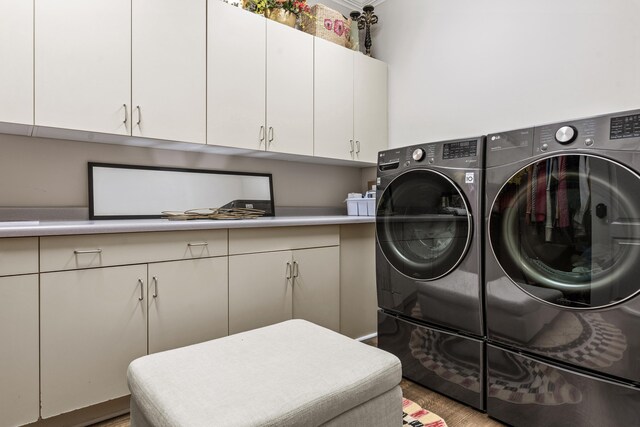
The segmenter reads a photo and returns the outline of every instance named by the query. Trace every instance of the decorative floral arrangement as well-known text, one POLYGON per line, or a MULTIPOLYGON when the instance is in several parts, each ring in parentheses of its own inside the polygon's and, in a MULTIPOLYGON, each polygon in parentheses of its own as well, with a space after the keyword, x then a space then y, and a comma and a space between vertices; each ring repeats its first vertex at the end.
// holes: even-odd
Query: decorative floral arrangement
POLYGON ((297 16, 305 15, 306 16, 310 16, 310 8, 306 1, 307 0, 245 0, 244 4, 244 8, 258 14, 264 14, 267 10, 278 9, 282 9, 291 13, 297 16))

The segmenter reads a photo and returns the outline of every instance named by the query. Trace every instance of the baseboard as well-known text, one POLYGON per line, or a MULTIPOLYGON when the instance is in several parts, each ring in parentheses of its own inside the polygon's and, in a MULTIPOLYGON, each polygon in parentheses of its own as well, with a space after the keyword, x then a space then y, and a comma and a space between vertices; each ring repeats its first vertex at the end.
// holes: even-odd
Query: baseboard
POLYGON ((377 332, 376 332, 360 337, 356 338, 357 341, 364 341, 377 337, 377 332))

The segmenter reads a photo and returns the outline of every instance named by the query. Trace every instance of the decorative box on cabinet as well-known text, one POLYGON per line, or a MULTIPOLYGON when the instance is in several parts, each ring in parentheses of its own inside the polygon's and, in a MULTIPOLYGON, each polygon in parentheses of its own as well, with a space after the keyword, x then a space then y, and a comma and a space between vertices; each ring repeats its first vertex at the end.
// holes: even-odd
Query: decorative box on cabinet
POLYGON ((313 37, 307 34, 216 0, 209 0, 208 51, 208 135, 207 142, 211 144, 295 154, 313 155, 313 37))
POLYGON ((319 226, 321 227, 278 228, 251 230, 240 229, 230 230, 229 285, 229 333, 236 333, 294 318, 302 318, 337 331, 340 327, 339 303, 340 293, 340 269, 339 230, 337 226, 319 226))
POLYGON ((153 352, 190 344, 227 335, 227 230, 196 231, 41 237, 41 336, 41 395, 42 417, 47 418, 127 395, 126 368, 134 358, 153 352))
POLYGON ((0 305, 0 376, 1 380, 0 391, 0 426, 5 427, 25 424, 36 421, 39 416, 39 389, 38 296, 37 253, 38 247, 37 238, 0 238, 0 277, 0 305))

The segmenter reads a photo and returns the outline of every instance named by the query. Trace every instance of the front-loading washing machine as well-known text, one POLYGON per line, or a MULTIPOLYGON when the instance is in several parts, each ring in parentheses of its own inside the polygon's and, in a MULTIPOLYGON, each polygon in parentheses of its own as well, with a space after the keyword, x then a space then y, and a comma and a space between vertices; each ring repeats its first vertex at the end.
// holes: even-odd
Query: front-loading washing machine
POLYGON ((488 135, 486 155, 486 227, 485 250, 487 353, 487 411, 491 416, 516 426, 565 425, 637 425, 640 419, 640 198, 640 114, 638 110, 488 135))
POLYGON ((483 382, 484 360, 481 257, 482 197, 484 137, 429 143, 379 152, 377 185, 376 238, 377 291, 379 308, 378 346, 398 356, 402 362, 404 376, 418 383, 480 409, 484 408, 483 382))

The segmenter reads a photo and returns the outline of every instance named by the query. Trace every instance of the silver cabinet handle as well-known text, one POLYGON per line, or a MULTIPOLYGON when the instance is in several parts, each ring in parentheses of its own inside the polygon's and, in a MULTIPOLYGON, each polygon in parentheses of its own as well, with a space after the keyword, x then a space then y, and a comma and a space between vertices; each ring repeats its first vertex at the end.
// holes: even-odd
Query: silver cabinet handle
POLYGON ((354 150, 354 140, 350 140, 350 149, 351 147, 350 154, 352 154, 353 156, 354 150))
POLYGON ((291 263, 289 262, 287 262, 286 267, 286 279, 289 280, 293 277, 291 275, 292 272, 291 267, 291 263))
POLYGON ((74 250, 74 254, 76 255, 85 254, 100 254, 102 253, 102 249, 98 248, 97 249, 85 250, 74 250))
POLYGON ((128 116, 127 105, 125 104, 123 104, 124 110, 124 118, 123 122, 126 126, 128 120, 128 116))
POLYGON ((356 145, 357 149, 356 150, 356 154, 359 154, 360 152, 360 141, 356 141, 356 145))
POLYGON ((270 146, 274 139, 274 131, 273 127, 270 126, 268 132, 268 140, 269 146, 270 146))
POLYGON ((139 301, 145 300, 144 299, 144 284, 143 280, 139 278, 138 281, 138 282, 140 286, 140 292, 139 301))
POLYGON ((260 128, 259 135, 259 139, 260 145, 264 142, 265 138, 265 129, 264 125, 261 125, 260 128))
POLYGON ((208 242, 204 241, 202 242, 190 242, 186 245, 189 247, 201 247, 208 246, 208 242))
POLYGON ((295 262, 294 260, 293 267, 293 277, 295 278, 299 277, 299 265, 296 260, 295 262))
POLYGON ((141 122, 141 111, 140 106, 136 106, 137 114, 138 114, 138 118, 136 124, 139 126, 141 122))
POLYGON ((153 276, 154 286, 154 293, 152 294, 153 298, 157 298, 158 294, 158 280, 157 276, 153 276))

